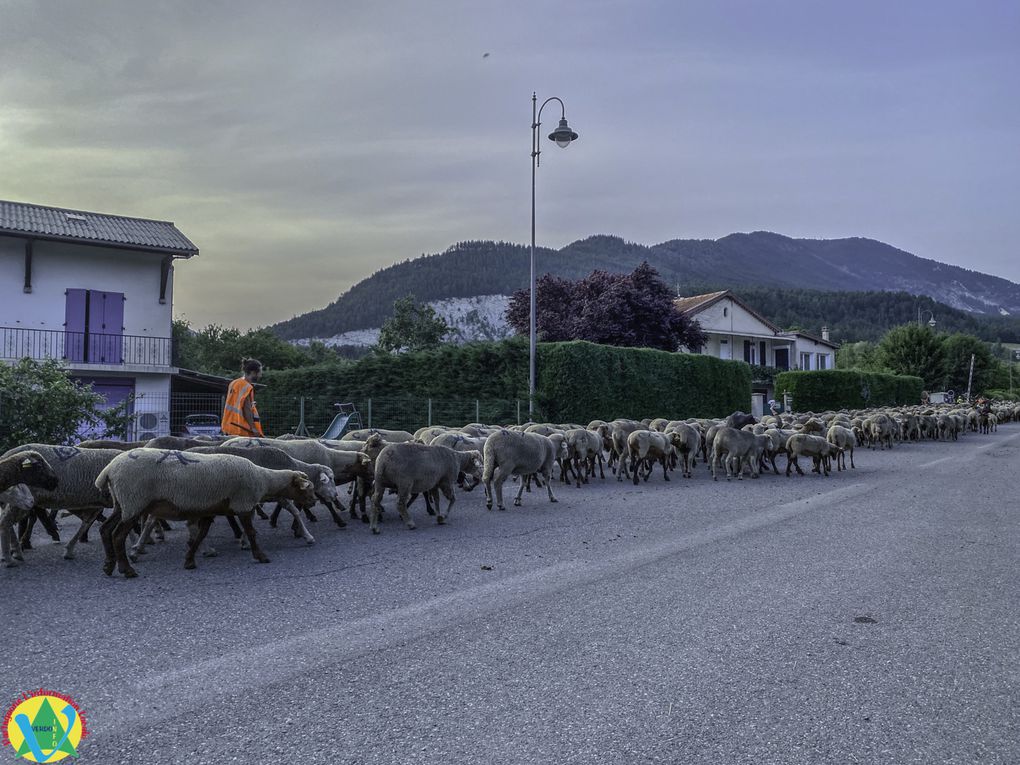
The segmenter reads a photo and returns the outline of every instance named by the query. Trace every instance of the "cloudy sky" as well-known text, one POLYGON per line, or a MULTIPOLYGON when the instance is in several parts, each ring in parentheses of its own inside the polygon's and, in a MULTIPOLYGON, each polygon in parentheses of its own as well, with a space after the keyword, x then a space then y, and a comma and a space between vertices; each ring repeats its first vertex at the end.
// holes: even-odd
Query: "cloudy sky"
MULTIPOLYGON (((357 281, 385 265, 471 239, 529 240, 531 94, 561 97, 580 140, 564 152, 548 142, 539 173, 539 244, 556 247, 599 232, 645 243, 763 229, 805 237, 869 236, 928 257, 1020 280, 1020 4, 1013 2, 857 2, 576 0, 564 2, 431 0, 303 1, 0 0, 0 198, 174 221, 201 248, 201 257, 177 267, 176 311, 196 324, 264 325, 322 306, 357 281)), ((542 119, 547 133, 560 117, 550 106, 542 119)))

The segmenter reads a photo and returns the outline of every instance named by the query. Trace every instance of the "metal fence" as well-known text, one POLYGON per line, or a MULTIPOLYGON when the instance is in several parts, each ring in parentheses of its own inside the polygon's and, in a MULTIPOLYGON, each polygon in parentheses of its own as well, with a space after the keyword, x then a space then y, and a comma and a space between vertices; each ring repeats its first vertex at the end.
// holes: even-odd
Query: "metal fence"
MULTIPOLYGON (((265 434, 273 436, 301 431, 317 437, 325 432, 338 412, 337 403, 352 404, 360 414, 361 426, 414 431, 421 427, 432 425, 460 426, 473 422, 512 424, 527 419, 527 402, 523 400, 467 399, 402 397, 373 398, 345 401, 319 396, 267 396, 263 401, 256 395, 257 405, 265 434)), ((225 401, 223 395, 183 393, 168 395, 140 394, 133 399, 126 413, 128 440, 140 440, 151 434, 183 434, 188 416, 209 415, 219 418, 225 401)))
POLYGON ((172 339, 168 337, 121 335, 8 327, 0 327, 0 359, 14 360, 27 357, 38 360, 53 359, 79 364, 170 366, 172 361, 172 339))

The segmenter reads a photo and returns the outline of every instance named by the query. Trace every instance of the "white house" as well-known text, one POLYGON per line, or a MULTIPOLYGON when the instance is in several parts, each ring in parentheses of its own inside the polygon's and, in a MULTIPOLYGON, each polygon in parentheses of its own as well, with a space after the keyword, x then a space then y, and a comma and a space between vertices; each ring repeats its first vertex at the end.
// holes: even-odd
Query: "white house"
POLYGON ((24 357, 61 360, 73 377, 89 383, 113 406, 134 395, 135 437, 169 432, 171 381, 182 372, 173 366, 171 335, 174 261, 196 257, 198 249, 173 223, 12 202, 0 201, 0 360, 12 362, 24 357))
MULTIPOLYGON (((707 343, 701 349, 684 349, 712 355, 723 359, 742 360, 750 364, 785 370, 796 369, 817 370, 834 368, 836 345, 829 340, 827 328, 822 328, 821 337, 799 331, 784 331, 757 312, 728 290, 688 297, 678 297, 674 302, 675 308, 690 318, 698 321, 707 336, 707 343)), ((774 395, 767 385, 755 386, 755 391, 767 397, 774 395)))

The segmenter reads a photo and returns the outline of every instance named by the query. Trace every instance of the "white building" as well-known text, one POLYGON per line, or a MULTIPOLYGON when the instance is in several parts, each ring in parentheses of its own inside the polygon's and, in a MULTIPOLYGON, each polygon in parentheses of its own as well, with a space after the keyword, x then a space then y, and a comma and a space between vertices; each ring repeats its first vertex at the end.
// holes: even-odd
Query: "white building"
MULTIPOLYGON (((742 360, 750 364, 774 368, 778 370, 822 370, 835 368, 835 351, 839 347, 828 339, 828 329, 822 328, 821 337, 800 331, 784 331, 754 310, 729 290, 688 297, 678 297, 674 302, 676 308, 690 318, 698 321, 707 337, 707 343, 700 349, 686 349, 730 360, 742 360)), ((773 393, 764 385, 755 385, 755 391, 771 398, 773 393)))
POLYGON ((24 357, 61 360, 72 376, 92 385, 112 406, 132 397, 136 425, 132 437, 169 433, 171 381, 183 373, 173 366, 172 333, 173 269, 175 261, 196 256, 199 249, 171 223, 11 202, 0 201, 0 360, 12 362, 24 357))

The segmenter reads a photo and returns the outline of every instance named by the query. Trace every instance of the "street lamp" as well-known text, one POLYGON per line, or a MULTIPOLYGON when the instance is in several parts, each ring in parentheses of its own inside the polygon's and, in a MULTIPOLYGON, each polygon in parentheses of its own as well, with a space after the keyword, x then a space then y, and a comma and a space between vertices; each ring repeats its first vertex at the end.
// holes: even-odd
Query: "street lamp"
POLYGON ((529 420, 533 418, 536 377, 536 293, 535 278, 536 184, 536 170, 540 163, 540 146, 539 131, 542 110, 551 101, 557 101, 561 107, 561 116, 558 126, 548 137, 561 148, 567 148, 579 135, 570 128, 565 117, 565 107, 561 99, 554 97, 547 98, 541 106, 537 108, 537 94, 533 92, 532 157, 531 234, 530 269, 530 333, 529 356, 529 420))
POLYGON ((930 318, 927 323, 929 327, 934 328, 936 325, 936 321, 934 317, 933 311, 929 310, 924 311, 918 306, 918 318, 917 320, 918 326, 922 326, 922 313, 928 314, 930 318))

